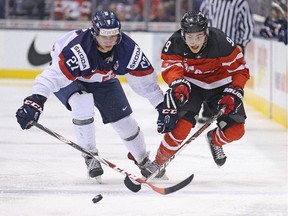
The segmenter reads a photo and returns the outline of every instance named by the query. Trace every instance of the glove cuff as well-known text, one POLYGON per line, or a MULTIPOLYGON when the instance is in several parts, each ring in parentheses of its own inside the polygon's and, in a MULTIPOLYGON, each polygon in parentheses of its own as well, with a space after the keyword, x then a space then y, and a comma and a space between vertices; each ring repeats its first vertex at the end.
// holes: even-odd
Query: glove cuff
POLYGON ((223 92, 224 95, 231 94, 229 95, 233 95, 242 100, 244 95, 244 92, 242 88, 238 87, 234 87, 228 86, 230 87, 226 87, 223 92))
POLYGON ((172 87, 173 89, 173 86, 181 85, 182 84, 186 86, 188 89, 190 94, 191 90, 191 87, 190 82, 185 79, 181 79, 179 78, 175 80, 170 83, 169 87, 171 88, 172 87))
POLYGON ((43 96, 35 94, 34 94, 30 96, 29 96, 24 99, 24 104, 26 104, 36 109, 41 113, 42 113, 44 105, 45 101, 46 103, 47 98, 43 96))
POLYGON ((162 109, 163 107, 163 102, 162 102, 156 106, 156 110, 162 109))

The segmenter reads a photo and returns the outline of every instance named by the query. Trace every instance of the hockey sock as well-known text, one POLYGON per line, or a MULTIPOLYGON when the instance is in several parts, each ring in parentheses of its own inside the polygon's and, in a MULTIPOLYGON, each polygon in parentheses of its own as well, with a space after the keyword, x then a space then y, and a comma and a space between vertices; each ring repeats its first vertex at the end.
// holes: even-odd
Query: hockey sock
POLYGON ((163 164, 174 152, 178 150, 179 147, 185 138, 186 138, 190 131, 192 127, 192 123, 188 121, 180 118, 175 129, 170 133, 166 133, 158 149, 156 157, 156 162, 159 164, 163 164))
POLYGON ((146 149, 146 145, 145 140, 143 134, 138 125, 136 121, 130 115, 116 122, 111 123, 111 124, 114 129, 118 134, 123 141, 123 142, 128 150, 133 156, 137 162, 137 163, 141 163, 147 155, 146 149))
POLYGON ((212 140, 213 144, 217 146, 221 146, 225 144, 239 139, 243 136, 245 132, 244 125, 243 123, 239 123, 241 124, 236 124, 232 126, 227 128, 224 132, 219 128, 216 129, 212 134, 212 140))
POLYGON ((94 113, 94 104, 93 95, 90 93, 78 94, 80 93, 75 93, 70 97, 69 101, 69 105, 71 106, 73 122, 73 127, 77 142, 80 146, 94 153, 98 153, 96 146, 95 134, 94 113))

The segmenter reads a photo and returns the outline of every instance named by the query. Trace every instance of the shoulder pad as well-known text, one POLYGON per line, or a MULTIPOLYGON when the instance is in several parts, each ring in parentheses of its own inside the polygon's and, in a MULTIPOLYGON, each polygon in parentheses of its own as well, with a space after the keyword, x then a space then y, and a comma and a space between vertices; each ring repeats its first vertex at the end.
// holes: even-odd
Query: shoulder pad
POLYGON ((234 50, 236 46, 236 45, 232 39, 227 36, 224 32, 216 28, 211 28, 213 27, 209 28, 209 37, 207 45, 210 49, 210 57, 222 57, 230 55, 234 50))

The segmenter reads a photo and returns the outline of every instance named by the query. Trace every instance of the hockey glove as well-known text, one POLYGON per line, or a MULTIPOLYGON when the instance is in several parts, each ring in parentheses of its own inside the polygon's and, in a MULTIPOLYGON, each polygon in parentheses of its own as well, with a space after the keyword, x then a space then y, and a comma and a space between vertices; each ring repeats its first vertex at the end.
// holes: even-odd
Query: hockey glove
POLYGON ((160 133, 165 133, 173 131, 176 126, 178 119, 177 109, 171 109, 164 106, 164 103, 160 103, 156 108, 159 114, 157 122, 157 131, 160 133))
POLYGON ((164 101, 166 107, 169 108, 173 109, 177 109, 184 105, 189 99, 189 94, 191 91, 191 87, 190 82, 184 79, 175 79, 170 85, 169 89, 166 91, 164 101))
POLYGON ((33 121, 38 121, 39 117, 43 110, 44 104, 46 100, 46 97, 39 95, 34 94, 24 99, 24 104, 17 110, 16 115, 17 121, 20 125, 23 130, 31 128, 32 126, 33 121))
POLYGON ((222 98, 219 100, 217 109, 220 110, 223 106, 227 106, 226 107, 224 114, 236 113, 238 108, 242 105, 243 91, 243 89, 239 87, 236 87, 230 86, 224 89, 222 98))

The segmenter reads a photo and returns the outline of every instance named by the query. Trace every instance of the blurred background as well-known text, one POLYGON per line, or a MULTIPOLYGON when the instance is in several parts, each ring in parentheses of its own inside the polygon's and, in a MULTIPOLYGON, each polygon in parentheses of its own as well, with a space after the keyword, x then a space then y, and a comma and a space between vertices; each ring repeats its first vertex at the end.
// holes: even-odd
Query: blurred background
MULTIPOLYGON (((180 21, 183 15, 187 11, 199 9, 203 0, 0 0, 0 79, 33 79, 46 68, 51 59, 49 53, 54 42, 63 35, 66 31, 91 27, 91 18, 96 10, 114 10, 122 22, 122 30, 137 42, 151 62, 158 73, 161 82, 160 69, 160 54, 164 44, 171 34, 180 27, 180 21)), ((246 86, 245 100, 268 118, 272 119, 287 128, 288 81, 287 52, 287 0, 247 0, 253 16, 254 25, 253 38, 246 47, 245 56, 250 71, 251 77, 246 86)), ((210 0, 212 4, 219 0, 210 0)))
MULTIPOLYGON (((164 27, 159 30, 164 31, 168 31, 175 30, 175 25, 169 23, 179 22, 184 13, 189 10, 199 9, 202 0, 0 0, 0 10, 1 28, 19 28, 74 29, 80 26, 83 27, 83 23, 78 23, 81 21, 90 21, 93 14, 98 10, 112 10, 116 12, 119 18, 123 23, 123 30, 136 31, 134 30, 157 31, 160 24, 155 23, 163 22, 164 27), (63 21, 78 21, 67 23, 63 21)), ((268 17, 273 8, 276 9, 276 15, 280 19, 287 19, 287 0, 247 0, 251 9, 256 24, 255 35, 259 35, 259 30, 264 22, 266 17, 268 17)))

